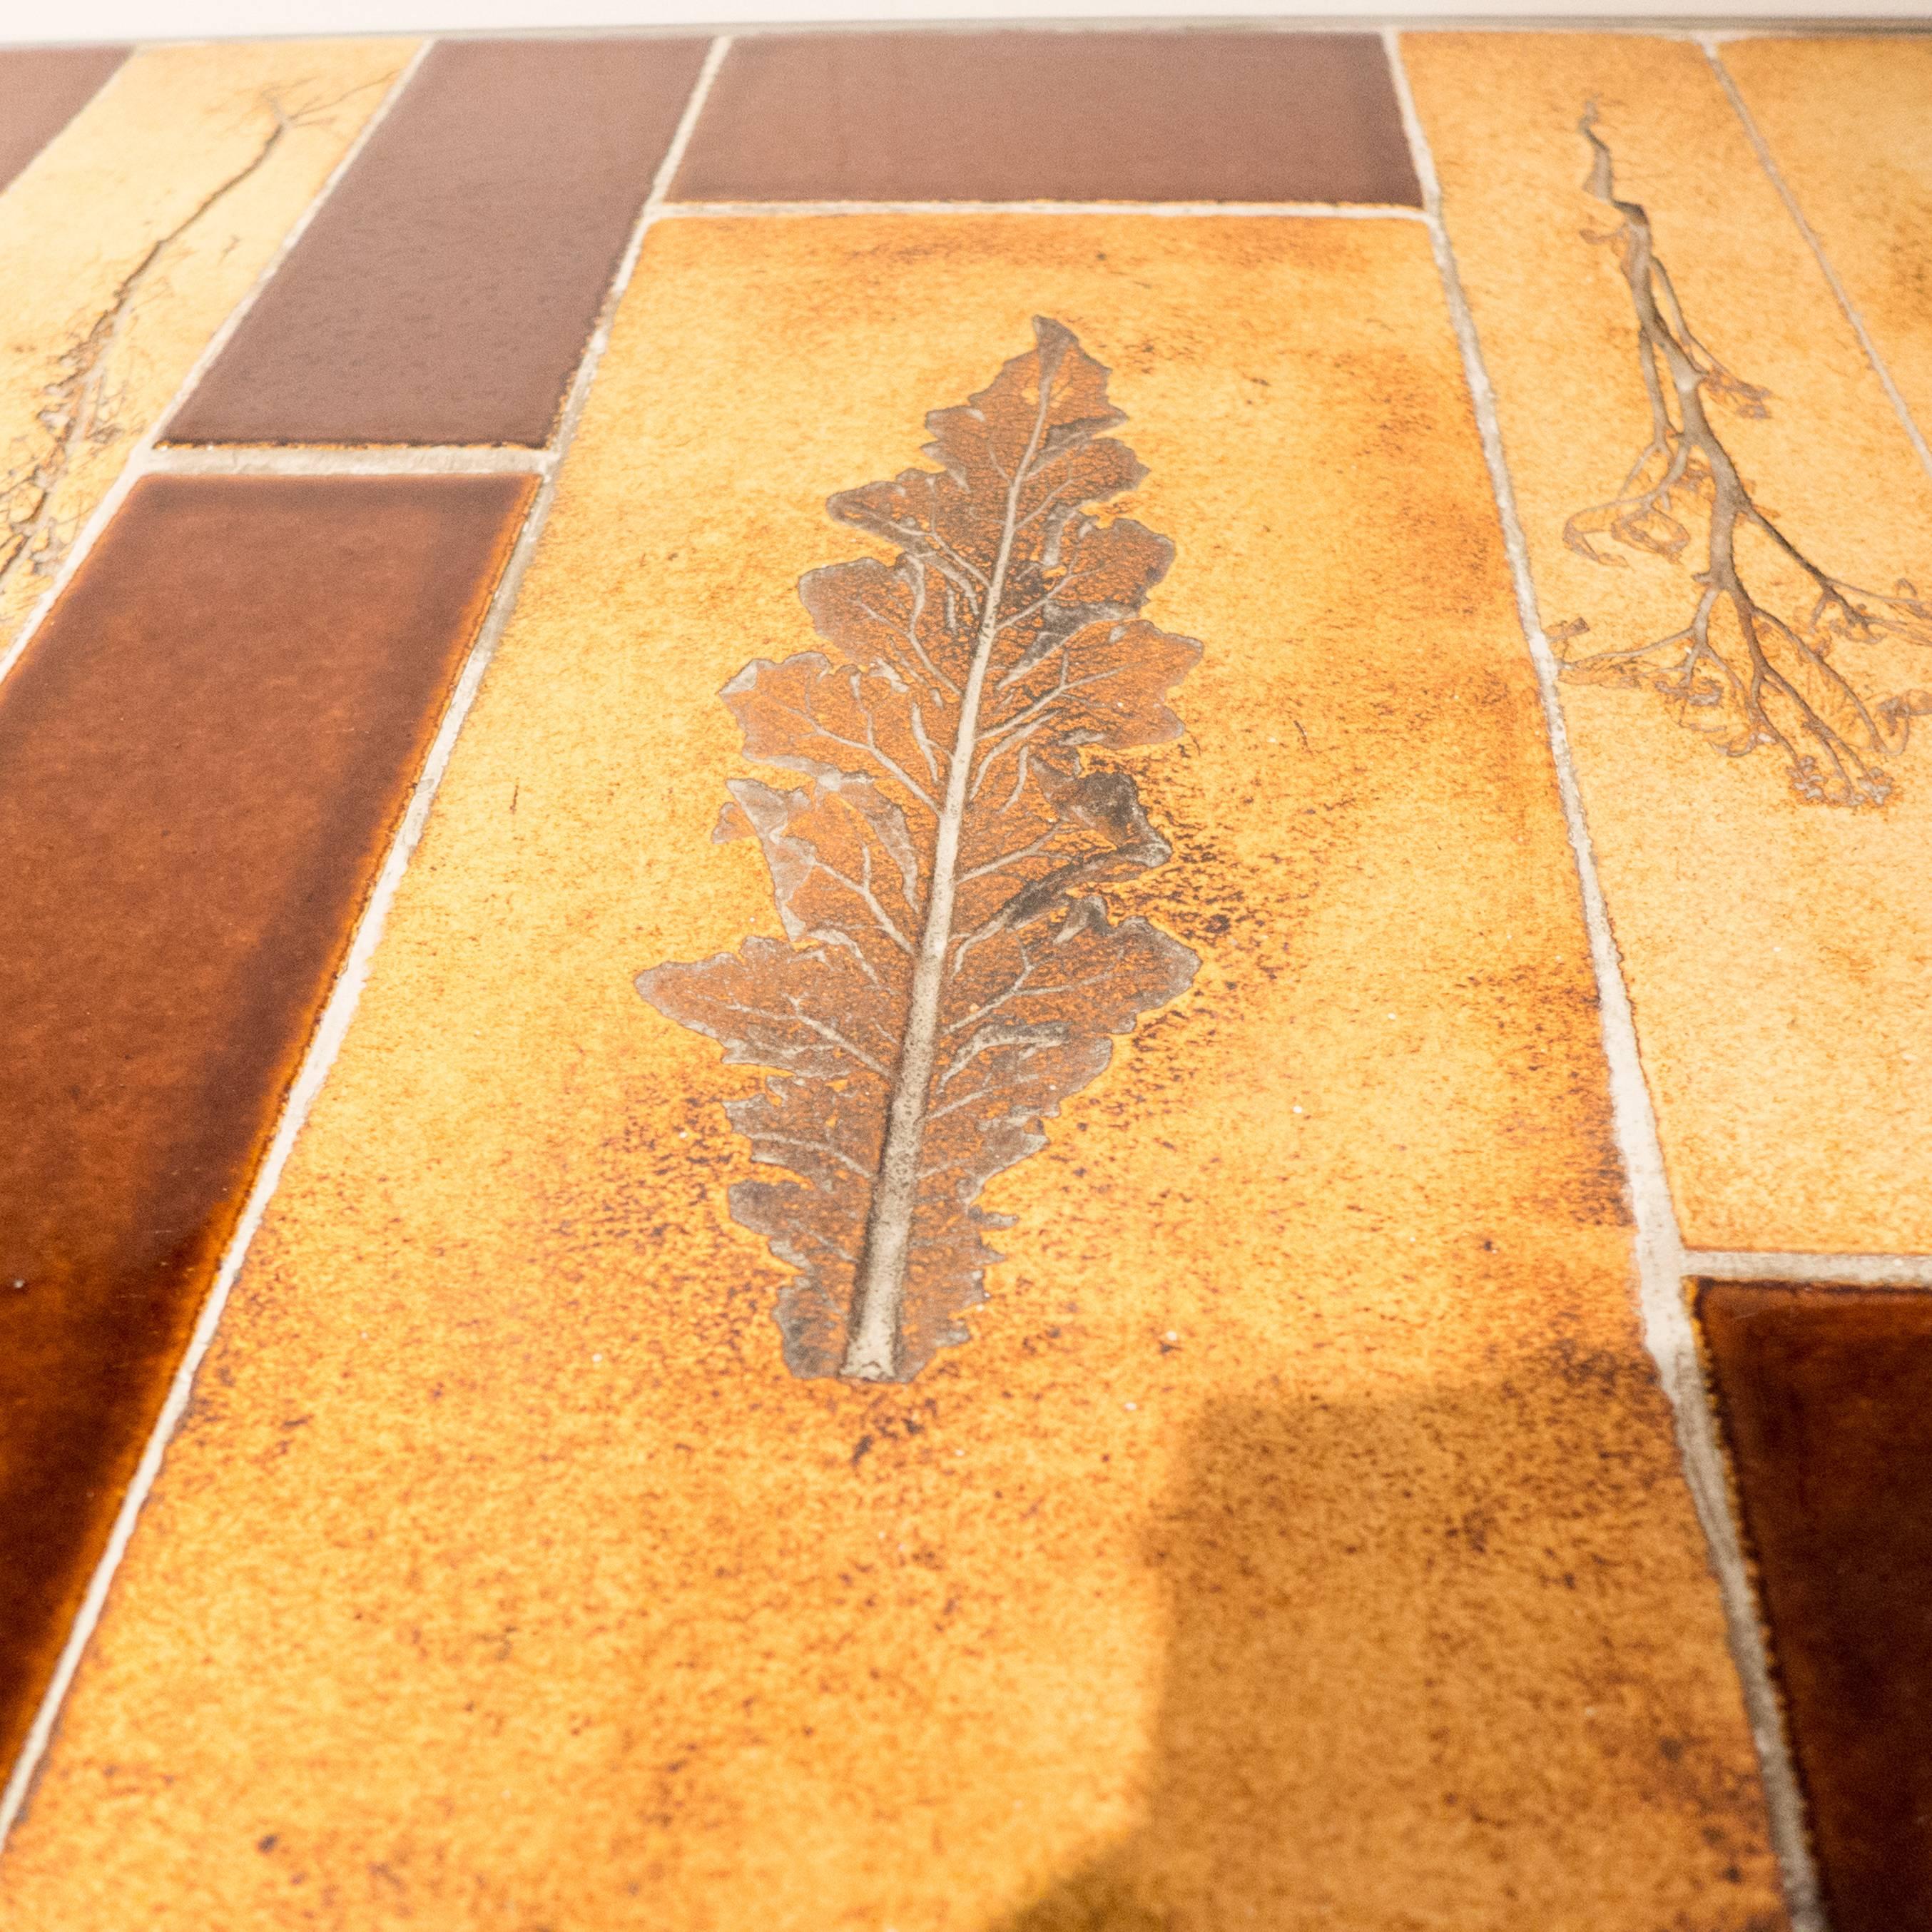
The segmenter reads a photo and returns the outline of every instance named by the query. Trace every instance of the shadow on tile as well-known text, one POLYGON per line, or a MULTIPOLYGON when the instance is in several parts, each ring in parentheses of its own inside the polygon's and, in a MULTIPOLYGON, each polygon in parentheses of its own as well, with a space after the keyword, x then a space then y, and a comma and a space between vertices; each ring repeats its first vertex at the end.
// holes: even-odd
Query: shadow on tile
POLYGON ((1616 1606, 1620 1523, 1606 1506, 1590 1548, 1576 1548, 1577 1502, 1619 1480, 1574 1466, 1560 1526, 1523 1502, 1549 1473, 1495 1489, 1495 1446, 1520 1426, 1508 1385, 1372 1406, 1296 1396, 1215 1406, 1192 1431, 1148 1550, 1169 1589, 1169 1639, 1139 1828, 988 1932, 1193 1932, 1239 1926, 1510 1923, 1692 1922, 1670 1915, 1696 1904, 1700 1932, 1778 1932, 1760 1790, 1705 1738, 1684 1734, 1672 1664, 1622 1631, 1616 1606), (1550 1749, 1532 1764, 1508 1749, 1525 1727, 1503 1714, 1523 1701, 1542 1707, 1550 1749), (1354 1504, 1335 1507, 1354 1476, 1354 1504))

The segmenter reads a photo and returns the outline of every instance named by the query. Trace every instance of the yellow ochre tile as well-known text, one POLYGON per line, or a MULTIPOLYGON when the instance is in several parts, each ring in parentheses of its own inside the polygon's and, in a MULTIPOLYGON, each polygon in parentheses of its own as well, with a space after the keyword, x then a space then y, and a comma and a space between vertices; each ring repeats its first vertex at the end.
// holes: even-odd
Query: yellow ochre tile
POLYGON ((222 322, 248 290, 384 96, 412 50, 405 40, 342 40, 170 46, 138 51, 0 196, 0 280, 8 312, 0 333, 0 652, 49 586, 74 536, 118 475, 131 446, 167 405, 222 322))
POLYGON ((1868 38, 1750 38, 1723 45, 1720 56, 1781 173, 1923 432, 1932 433, 1932 124, 1925 108, 1932 95, 1932 43, 1909 35, 1868 38))
POLYGON ((95 1924, 1024 1932, 1098 1926, 1760 1929, 1778 1912, 1754 1763, 1712 1584, 1634 1308, 1630 1250, 1571 858, 1458 359, 1423 229, 1414 222, 970 217, 677 220, 652 232, 520 600, 395 904, 354 1024, 274 1201, 0 1877, 0 1912, 20 1932, 95 1924), (728 1214, 725 1189, 752 1170, 721 1108, 759 1079, 638 999, 632 975, 780 930, 753 842, 712 840, 726 781, 748 770, 719 691, 751 658, 812 648, 798 578, 871 547, 825 517, 826 497, 916 464, 921 422, 1030 348, 1030 317, 1053 316, 1104 364, 1148 479, 1114 504, 1177 545, 1147 615, 1205 647, 1174 695, 1183 737, 1121 756, 1174 856, 1109 896, 1200 956, 1192 987, 1150 1016, 986 1198, 1012 1220, 970 1334, 904 1384, 795 1378, 771 1313, 785 1269, 728 1214))
MULTIPOLYGON (((1694 621, 1713 504, 1680 493, 1671 506, 1682 544, 1658 520, 1620 542, 1604 514, 1586 516, 1566 544, 1566 523, 1618 496, 1650 435, 1635 307, 1614 242, 1618 215, 1588 188, 1594 154, 1578 125, 1592 103, 1620 197, 1642 206, 1688 328, 1732 378, 1703 385, 1708 416, 1752 503, 1882 626, 1832 640, 1829 658, 1802 672, 1816 712, 1853 745, 1864 804, 1822 802, 1802 787, 1844 795, 1822 754, 1810 778, 1773 742, 1748 752, 1721 667, 1706 658, 1693 694, 1565 680, 1563 706, 1682 1228, 1692 1245, 1730 1249, 1932 1251, 1932 1142, 1922 1096, 1932 1061, 1932 634, 1911 585, 1932 586, 1932 489, 1842 312, 1702 54, 1688 44, 1626 36, 1416 34, 1402 46, 1444 185, 1445 214, 1490 369, 1544 623, 1571 661, 1672 638, 1694 621), (1862 703, 1883 746, 1851 717, 1862 703)), ((1743 518, 1737 555, 1746 589, 1804 642, 1819 588, 1743 518)), ((1732 667, 1749 670, 1727 599, 1718 602, 1712 638, 1732 667)), ((1803 756, 1818 750, 1775 694, 1773 718, 1803 756)), ((1767 631, 1778 664, 1798 664, 1796 645, 1767 631)))

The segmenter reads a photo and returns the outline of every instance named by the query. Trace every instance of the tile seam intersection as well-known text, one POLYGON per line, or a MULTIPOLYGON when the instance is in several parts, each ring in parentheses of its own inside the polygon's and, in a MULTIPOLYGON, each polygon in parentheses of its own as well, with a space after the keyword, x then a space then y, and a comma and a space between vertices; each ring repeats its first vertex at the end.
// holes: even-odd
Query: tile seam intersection
MULTIPOLYGON (((146 475, 171 419, 179 412, 329 199, 410 86, 434 44, 433 38, 424 38, 396 74, 387 92, 304 207, 253 283, 209 338, 170 400, 131 448, 122 469, 77 532, 51 584, 28 610, 12 640, 0 653, 0 685, 4 683, 128 495, 146 475)), ((0 1800, 0 1843, 4 1843, 8 1812, 0 1800)))
MULTIPOLYGON (((614 321, 659 200, 671 179, 730 37, 715 36, 598 310, 598 320, 580 359, 518 535, 501 572, 482 623, 458 673, 399 826, 351 934, 349 945, 320 1012, 184 1352, 16 1762, 0 1795, 0 1851, 20 1819, 43 1766, 55 1724, 175 1432, 190 1402, 196 1375, 213 1342, 227 1300, 314 1102, 325 1082, 352 1022, 392 905, 484 674, 508 622, 555 496, 562 459, 573 438, 614 321)), ((434 43, 426 39, 404 74, 405 80, 434 43)), ((351 158, 347 155, 316 200, 333 188, 351 158)))
POLYGON ((1393 28, 1384 28, 1383 38, 1427 214, 1431 244, 1458 345, 1495 501, 1521 628, 1532 661, 1579 886, 1597 985, 1613 1125, 1635 1220, 1639 1309, 1643 1336, 1675 1418, 1680 1462, 1705 1538, 1765 1790, 1772 1848, 1781 1870, 1792 1932, 1827 1932, 1804 1807, 1769 1661, 1694 1329, 1683 1294, 1685 1260, 1629 1000, 1588 829, 1557 688, 1558 667, 1540 621, 1526 543, 1505 458, 1495 396, 1442 210, 1440 182, 1393 28))

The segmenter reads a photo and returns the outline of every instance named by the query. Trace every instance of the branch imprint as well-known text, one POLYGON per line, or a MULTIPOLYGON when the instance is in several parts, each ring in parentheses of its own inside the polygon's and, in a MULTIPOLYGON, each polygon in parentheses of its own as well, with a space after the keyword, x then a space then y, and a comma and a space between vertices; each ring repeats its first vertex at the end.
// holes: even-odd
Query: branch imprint
POLYGON ((1563 530, 1567 547, 1594 562, 1625 568, 1626 559, 1597 539, 1674 561, 1694 547, 1694 523, 1701 533, 1695 607, 1683 628, 1643 644, 1573 656, 1566 647, 1588 626, 1576 620, 1550 632, 1567 681, 1648 688, 1672 703, 1680 722, 1732 758, 1772 747, 1784 758, 1793 792, 1804 802, 1853 808, 1882 806, 1896 782, 1882 762, 1904 751, 1912 716, 1932 714, 1932 691, 1912 687, 1875 698, 1834 660, 1839 644, 1932 646, 1932 608, 1904 578, 1888 594, 1862 589, 1816 565, 1756 500, 1713 424, 1713 404, 1743 418, 1766 418, 1770 392, 1736 377, 1691 330, 1668 272, 1657 255, 1646 208, 1616 194, 1612 152, 1598 134, 1594 104, 1579 125, 1593 158, 1587 189, 1618 216, 1614 231, 1585 237, 1613 248, 1636 310, 1639 361, 1651 415, 1651 436, 1612 500, 1572 515, 1563 530))
POLYGON ((1160 630, 1138 612, 1172 560, 1172 543, 1126 517, 1099 521, 1088 508, 1133 488, 1145 472, 1110 430, 1126 419, 1106 399, 1107 372, 1058 322, 1035 319, 1035 344, 964 404, 928 415, 929 469, 832 496, 830 516, 898 548, 891 564, 871 557, 808 573, 800 594, 825 649, 749 663, 720 693, 742 729, 748 759, 800 775, 795 790, 734 778, 714 837, 758 840, 786 938, 748 938, 734 953, 646 970, 637 988, 658 1012, 722 1043, 726 1061, 772 1070, 760 1091, 725 1108, 758 1162, 796 1178, 735 1184, 730 1210, 794 1270, 774 1311, 794 1375, 910 1382, 941 1347, 968 1340, 960 1315, 985 1300, 986 1230, 1009 1223, 975 1204, 986 1181, 1046 1144, 1041 1121, 1107 1067, 1114 1038, 1190 986, 1198 956, 1142 917, 1112 920, 1100 890, 1166 862, 1172 848, 1148 820, 1130 775, 1087 766, 1084 753, 1160 745, 1181 736, 1168 695, 1201 656, 1198 643, 1160 630))

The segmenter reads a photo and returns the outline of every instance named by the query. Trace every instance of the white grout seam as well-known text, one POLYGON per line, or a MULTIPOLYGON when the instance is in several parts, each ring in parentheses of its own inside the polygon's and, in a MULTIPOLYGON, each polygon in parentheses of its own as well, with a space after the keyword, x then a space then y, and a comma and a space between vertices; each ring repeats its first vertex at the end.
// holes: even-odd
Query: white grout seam
POLYGON ((173 1435, 189 1405, 197 1373, 212 1343, 230 1295, 314 1100, 325 1082, 353 1018, 391 905, 416 848, 460 731, 506 624, 554 498, 561 462, 574 436, 620 301, 634 268, 642 240, 682 154, 729 38, 714 39, 602 308, 542 466, 541 479, 480 631, 458 679, 402 821, 357 924, 346 957, 278 1120, 275 1130, 171 1384, 18 1760, 0 1800, 0 1846, 22 1813, 80 1660, 98 1623, 108 1593, 173 1435))
POLYGON ((661 219, 679 219, 910 215, 1108 216, 1309 219, 1426 220, 1423 210, 1398 204, 1294 202, 1078 201, 884 201, 831 200, 803 202, 682 202, 668 204, 658 211, 661 219))
POLYGON ((1393 28, 1383 30, 1384 44, 1427 214, 1431 242, 1459 346, 1498 514, 1519 616, 1537 675, 1568 836, 1576 864, 1598 988, 1614 1124, 1636 1222, 1639 1301, 1644 1336, 1674 1414, 1682 1461, 1720 1593, 1730 1642, 1759 1756, 1773 1846, 1782 1869, 1792 1932, 1826 1932, 1803 1804, 1768 1660, 1748 1565, 1730 1504, 1728 1482, 1683 1286, 1685 1263, 1632 1016, 1587 828, 1558 694, 1558 663, 1540 625, 1527 547, 1505 459, 1493 390, 1442 214, 1440 184, 1393 28))
POLYGON ((1720 56, 1718 36, 1708 34, 1699 35, 1697 43, 1734 110, 1764 171, 1780 194, 1791 218, 1809 246, 1822 274, 1874 370, 1923 468, 1932 476, 1932 452, 1858 310, 1826 254, 1821 238, 1813 228, 1770 150, 1769 146, 1720 56))
MULTIPOLYGON (((170 420, 180 411, 311 224, 412 82, 434 43, 425 39, 400 70, 382 101, 379 104, 281 242, 254 284, 212 335, 190 368, 170 401, 134 444, 122 470, 75 537, 51 584, 30 610, 10 645, 0 652, 0 682, 9 675, 135 484, 156 467, 157 450, 170 420)), ((0 1837, 4 1835, 5 1812, 0 1809, 0 1837)))
POLYGON ((144 474, 206 476, 375 476, 545 473, 551 459, 545 448, 506 446, 367 446, 178 445, 162 446, 152 452, 144 467, 144 474))
POLYGON ((1687 1274, 1716 1280, 1839 1286, 1932 1288, 1932 1256, 1866 1252, 1850 1253, 1686 1250, 1682 1259, 1687 1274))

